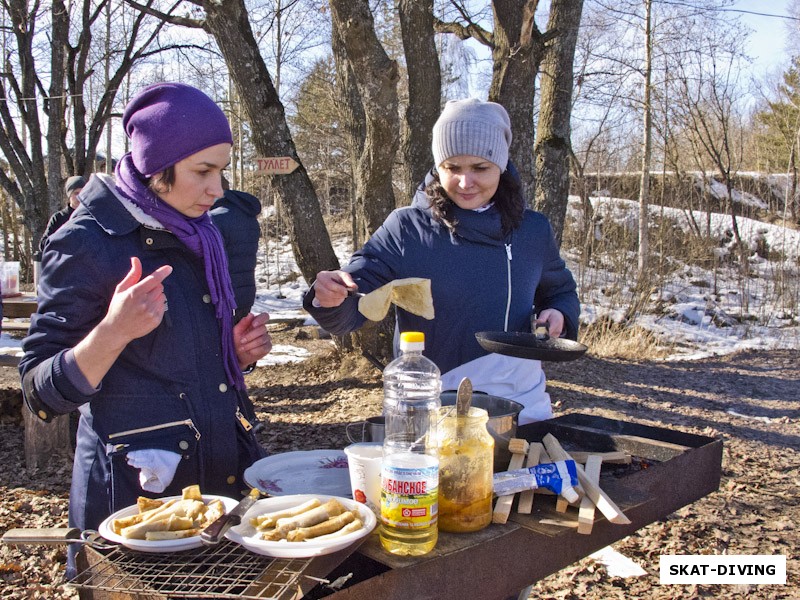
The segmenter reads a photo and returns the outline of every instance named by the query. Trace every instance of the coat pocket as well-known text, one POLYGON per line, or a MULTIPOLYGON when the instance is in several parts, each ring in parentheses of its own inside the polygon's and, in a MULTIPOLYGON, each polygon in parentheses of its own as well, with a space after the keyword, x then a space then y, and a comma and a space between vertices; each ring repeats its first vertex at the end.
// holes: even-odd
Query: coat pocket
POLYGON ((198 443, 201 436, 191 419, 187 419, 116 432, 109 434, 105 449, 111 463, 110 486, 113 510, 134 504, 139 496, 152 495, 142 490, 139 480, 139 470, 127 463, 128 453, 137 450, 151 449, 166 450, 179 454, 181 458, 171 483, 160 496, 179 495, 182 488, 200 481, 198 461, 196 456, 198 443))

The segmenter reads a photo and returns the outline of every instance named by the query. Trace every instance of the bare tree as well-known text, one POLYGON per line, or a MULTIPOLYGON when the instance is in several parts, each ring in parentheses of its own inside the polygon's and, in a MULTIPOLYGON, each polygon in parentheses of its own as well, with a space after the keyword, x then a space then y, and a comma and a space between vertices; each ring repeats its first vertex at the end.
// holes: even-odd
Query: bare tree
MULTIPOLYGON (((675 97, 675 115, 682 129, 682 133, 690 143, 699 164, 713 167, 726 189, 724 201, 730 217, 731 229, 742 273, 741 282, 747 286, 749 252, 740 235, 737 216, 738 204, 734 196, 734 179, 741 163, 743 151, 742 145, 743 115, 739 102, 741 97, 739 80, 740 72, 735 47, 731 48, 731 41, 721 32, 709 36, 708 47, 694 49, 691 61, 685 61, 679 75, 676 79, 681 93, 675 97)), ((742 301, 746 309, 747 293, 742 293, 742 301)))
POLYGON ((388 57, 375 32, 372 14, 367 0, 331 0, 331 15, 341 36, 343 48, 356 85, 365 120, 365 131, 364 144, 357 162, 355 186, 357 206, 364 219, 365 234, 369 236, 380 226, 396 204, 393 192, 391 175, 399 137, 399 126, 397 88, 399 76, 397 63, 388 57))
MULTIPOLYGON (((399 136, 398 96, 397 87, 399 76, 397 63, 388 57, 376 34, 373 18, 368 0, 331 0, 331 13, 334 29, 341 42, 340 53, 347 61, 347 73, 353 77, 347 82, 351 96, 356 91, 364 119, 364 132, 363 145, 357 159, 355 178, 356 202, 359 215, 363 215, 364 233, 368 238, 379 227, 396 205, 392 185, 392 172, 399 136)), ((378 325, 365 327, 354 337, 355 345, 380 358, 391 358, 391 341, 395 322, 391 316, 378 325)))
POLYGON ((205 11, 205 18, 181 17, 158 12, 147 6, 128 0, 129 4, 173 24, 204 30, 213 36, 223 56, 242 103, 251 129, 252 141, 257 152, 263 156, 290 156, 301 165, 292 174, 271 176, 271 184, 288 216, 289 235, 297 264, 306 281, 311 283, 319 271, 339 267, 323 220, 319 202, 310 179, 296 152, 283 107, 261 54, 250 24, 244 0, 199 1, 193 2, 205 11))
POLYGON ((494 30, 490 31, 481 26, 481 12, 471 13, 465 3, 452 0, 451 20, 436 20, 436 31, 455 35, 462 39, 472 38, 492 50, 492 78, 488 98, 504 105, 509 113, 514 134, 510 154, 519 171, 526 197, 531 201, 536 197, 538 184, 533 149, 535 145, 534 123, 535 86, 547 44, 551 47, 552 68, 546 103, 547 117, 538 124, 545 129, 538 134, 542 151, 542 165, 546 170, 541 194, 548 200, 539 206, 551 220, 559 238, 566 208, 568 183, 569 129, 572 83, 572 61, 583 0, 553 0, 550 4, 550 18, 545 33, 539 30, 534 17, 539 5, 538 0, 494 0, 491 4, 494 30), (545 147, 552 142, 558 149, 545 159, 545 147))
MULTIPOLYGON (((352 66, 348 60, 342 32, 337 21, 332 19, 332 51, 334 59, 336 74, 336 82, 335 87, 339 112, 343 123, 349 151, 349 159, 348 163, 352 180, 355 181, 355 174, 359 159, 363 150, 366 136, 366 118, 356 82, 352 66)), ((353 251, 362 245, 363 214, 360 218, 355 187, 351 185, 349 189, 350 199, 351 231, 353 251)))
POLYGON ((398 7, 408 79, 408 103, 404 116, 401 147, 407 173, 406 178, 408 189, 413 190, 424 178, 431 167, 431 156, 432 130, 440 110, 441 86, 441 71, 434 38, 433 19, 433 0, 399 0, 398 7))
POLYGON ((491 15, 493 30, 489 30, 481 25, 486 7, 479 5, 475 11, 470 11, 467 3, 451 0, 451 10, 446 13, 447 20, 437 19, 434 25, 437 32, 452 34, 463 40, 472 39, 490 49, 492 57, 492 75, 488 99, 502 104, 509 111, 514 137, 510 150, 510 155, 519 172, 526 198, 533 200, 535 191, 533 155, 535 82, 544 51, 544 43, 553 35, 540 33, 534 18, 539 2, 535 0, 496 0, 491 2, 491 15))
POLYGON ((542 69, 542 93, 534 152, 536 173, 535 202, 536 208, 548 216, 556 236, 560 243, 566 214, 569 191, 569 159, 571 151, 571 117, 573 82, 573 66, 579 26, 582 14, 583 0, 552 1, 548 30, 559 33, 548 42, 542 69))
POLYGON ((0 118, 4 126, 0 130, 0 147, 7 160, 9 173, 0 170, 0 184, 22 210, 25 227, 38 239, 51 213, 63 204, 62 185, 65 174, 89 174, 92 170, 104 127, 108 122, 118 93, 125 79, 139 61, 171 47, 155 45, 163 24, 139 14, 121 11, 115 23, 115 31, 124 43, 116 45, 109 56, 93 40, 98 18, 109 1, 76 3, 80 24, 73 23, 71 13, 62 1, 51 2, 49 13, 42 10, 41 5, 20 0, 10 0, 3 4, 3 15, 10 19, 16 42, 13 49, 5 43, 5 67, 0 86, 0 118), (109 77, 104 81, 97 64, 109 65, 109 77), (41 114, 46 115, 47 135, 43 133, 41 114), (46 60, 40 50, 45 43, 50 50, 46 60), (46 41, 38 25, 48 32, 46 41))

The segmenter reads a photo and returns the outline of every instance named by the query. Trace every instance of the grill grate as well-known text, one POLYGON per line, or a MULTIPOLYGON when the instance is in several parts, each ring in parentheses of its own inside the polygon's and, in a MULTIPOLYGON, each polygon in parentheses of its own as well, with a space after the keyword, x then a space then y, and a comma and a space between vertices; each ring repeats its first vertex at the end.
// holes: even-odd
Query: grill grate
POLYGON ((313 559, 277 559, 254 554, 237 544, 224 542, 216 546, 168 554, 157 554, 136 552, 120 547, 102 555, 98 561, 68 583, 78 589, 155 596, 161 594, 172 598, 248 599, 295 597, 301 575, 313 559))

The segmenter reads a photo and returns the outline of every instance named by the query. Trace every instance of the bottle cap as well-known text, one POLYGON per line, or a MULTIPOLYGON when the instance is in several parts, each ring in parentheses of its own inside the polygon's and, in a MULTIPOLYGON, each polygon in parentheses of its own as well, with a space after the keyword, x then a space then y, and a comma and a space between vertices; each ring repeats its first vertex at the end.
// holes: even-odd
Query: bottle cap
POLYGON ((424 333, 420 332, 402 332, 400 336, 400 348, 402 351, 415 350, 424 350, 424 333))

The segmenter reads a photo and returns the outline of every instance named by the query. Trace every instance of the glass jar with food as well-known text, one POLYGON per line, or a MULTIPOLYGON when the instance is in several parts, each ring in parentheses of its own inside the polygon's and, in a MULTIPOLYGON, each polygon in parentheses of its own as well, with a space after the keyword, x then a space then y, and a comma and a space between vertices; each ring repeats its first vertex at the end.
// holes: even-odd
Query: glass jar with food
POLYGON ((438 452, 440 468, 439 479, 439 529, 448 532, 475 532, 489 525, 492 519, 492 488, 494 439, 487 430, 488 414, 486 410, 471 406, 466 414, 458 415, 453 406, 440 408, 441 421, 438 433, 438 452))

